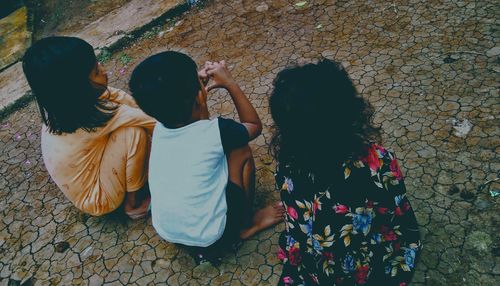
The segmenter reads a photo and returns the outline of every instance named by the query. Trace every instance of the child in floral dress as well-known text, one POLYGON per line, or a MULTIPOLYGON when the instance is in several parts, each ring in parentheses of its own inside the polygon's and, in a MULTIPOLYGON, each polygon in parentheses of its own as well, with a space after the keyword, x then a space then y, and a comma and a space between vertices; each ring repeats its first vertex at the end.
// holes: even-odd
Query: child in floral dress
POLYGON ((413 211, 406 195, 402 174, 394 153, 373 142, 379 139, 379 131, 371 125, 372 111, 370 105, 357 95, 355 88, 344 69, 332 61, 324 60, 316 64, 311 64, 284 70, 278 74, 270 101, 271 112, 276 125, 276 131, 273 142, 273 150, 278 163, 276 178, 282 201, 287 211, 286 228, 280 237, 278 256, 284 266, 279 285, 408 285, 414 271, 416 258, 421 247, 418 226, 413 211))

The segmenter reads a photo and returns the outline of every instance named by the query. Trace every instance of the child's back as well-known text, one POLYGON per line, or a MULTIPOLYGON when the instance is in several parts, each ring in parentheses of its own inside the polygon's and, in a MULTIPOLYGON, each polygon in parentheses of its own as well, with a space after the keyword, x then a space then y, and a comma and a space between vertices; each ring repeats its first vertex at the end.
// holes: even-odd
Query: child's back
POLYGON ((226 219, 225 189, 228 182, 228 166, 222 146, 219 128, 218 119, 213 120, 200 120, 183 127, 174 129, 167 128, 161 124, 157 125, 154 131, 150 163, 149 183, 153 199, 152 204, 152 215, 154 227, 163 238, 169 241, 189 245, 206 247, 219 239, 224 230, 226 219), (176 218, 171 220, 166 218, 176 218))
POLYGON ((146 158, 149 154, 149 135, 156 122, 139 109, 130 95, 120 90, 108 87, 108 79, 105 70, 98 62, 92 46, 83 40, 75 37, 56 37, 44 38, 34 43, 23 56, 23 69, 38 104, 43 125, 41 135, 41 147, 43 159, 47 170, 53 180, 67 197, 78 209, 89 214, 98 216, 117 210, 121 205, 128 216, 133 219, 146 216, 149 203, 146 178, 147 172, 146 158))
POLYGON ((283 270, 279 285, 406 285, 411 279, 415 265, 415 259, 420 247, 418 226, 406 194, 402 175, 394 154, 370 141, 377 138, 378 130, 371 125, 372 112, 368 103, 358 96, 354 87, 346 72, 334 62, 324 60, 317 64, 310 64, 285 70, 278 74, 270 101, 271 112, 277 127, 274 142, 275 155, 279 167, 276 176, 277 184, 281 189, 281 200, 287 209, 286 226, 280 237, 278 258, 283 261, 283 270))

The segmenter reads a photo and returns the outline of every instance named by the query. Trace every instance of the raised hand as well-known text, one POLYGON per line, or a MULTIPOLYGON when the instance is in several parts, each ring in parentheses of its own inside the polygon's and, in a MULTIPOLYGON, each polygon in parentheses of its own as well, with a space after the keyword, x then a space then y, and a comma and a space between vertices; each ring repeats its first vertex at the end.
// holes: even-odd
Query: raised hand
POLYGON ((228 89, 236 84, 231 74, 227 68, 226 64, 224 60, 218 62, 206 62, 204 68, 207 75, 213 82, 205 88, 209 91, 215 88, 224 88, 228 89))

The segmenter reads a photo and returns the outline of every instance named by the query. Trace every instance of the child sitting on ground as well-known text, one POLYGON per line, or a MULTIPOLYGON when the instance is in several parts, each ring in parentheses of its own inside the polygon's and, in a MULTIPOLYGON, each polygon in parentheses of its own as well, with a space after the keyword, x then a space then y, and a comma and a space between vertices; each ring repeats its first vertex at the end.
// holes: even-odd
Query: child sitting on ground
POLYGON ((274 154, 278 167, 276 178, 282 201, 287 210, 286 227, 280 236, 278 257, 283 263, 283 272, 278 285, 290 286, 299 285, 342 285, 403 286, 409 283, 414 272, 417 256, 421 247, 418 225, 406 193, 403 177, 394 153, 375 143, 380 139, 379 129, 371 124, 373 113, 370 104, 357 94, 356 90, 346 71, 337 63, 325 59, 316 64, 309 64, 282 70, 276 77, 270 103, 271 114, 276 125, 276 132, 273 140, 274 154))
POLYGON ((191 58, 184 54, 176 52, 164 52, 150 57, 137 66, 131 75, 130 89, 139 106, 148 114, 158 121, 153 134, 149 174, 153 226, 161 237, 170 242, 195 247, 197 257, 217 262, 221 250, 235 243, 279 222, 283 217, 284 211, 279 202, 252 213, 252 208, 255 180, 255 169, 251 150, 247 144, 261 133, 262 125, 256 111, 234 80, 223 62, 207 62, 202 70, 198 73, 196 64, 191 58), (235 104, 241 123, 228 119, 220 118, 210 119, 207 107, 207 91, 215 88, 226 88, 235 104), (214 82, 206 89, 202 82, 207 83, 210 78, 214 82))
POLYGON ((147 180, 147 159, 149 155, 150 134, 156 122, 138 108, 131 96, 120 90, 108 86, 108 78, 104 69, 98 62, 92 46, 83 40, 75 37, 48 37, 35 42, 27 51, 23 59, 23 69, 39 107, 42 121, 41 140, 42 156, 48 173, 67 198, 80 210, 91 215, 98 216, 112 212, 123 207, 124 212, 132 219, 137 219, 148 215, 149 195, 147 180))

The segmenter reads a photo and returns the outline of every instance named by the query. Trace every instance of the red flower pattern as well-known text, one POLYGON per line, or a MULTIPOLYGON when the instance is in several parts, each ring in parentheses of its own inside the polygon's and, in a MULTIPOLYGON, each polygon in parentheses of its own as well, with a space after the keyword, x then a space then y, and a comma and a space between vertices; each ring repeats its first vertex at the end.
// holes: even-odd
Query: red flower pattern
POLYGON ((292 207, 288 206, 287 208, 287 212, 289 216, 293 218, 295 220, 297 220, 298 216, 298 214, 296 210, 292 207))
POLYGON ((290 262, 290 264, 294 266, 298 266, 301 263, 302 259, 299 248, 293 247, 291 248, 290 249, 288 255, 290 262))
POLYGON ((397 237, 394 231, 386 226, 381 226, 380 231, 381 234, 385 241, 393 241, 397 239, 397 237))
POLYGON ((393 159, 390 164, 390 169, 395 178, 399 181, 401 181, 403 178, 403 176, 400 168, 398 163, 396 159, 393 159))
POLYGON ((363 159, 361 160, 369 166, 370 170, 375 171, 379 170, 379 169, 381 166, 381 161, 379 157, 379 154, 375 145, 372 145, 368 150, 368 155, 363 159))
POLYGON ((343 205, 337 205, 333 207, 335 208, 334 209, 337 214, 344 214, 348 212, 349 210, 349 208, 347 206, 343 205))
POLYGON ((287 257, 287 256, 285 251, 280 247, 278 251, 277 256, 279 260, 283 261, 288 258, 287 257))
POLYGON ((384 207, 381 207, 377 208, 377 211, 381 214, 386 214, 388 212, 388 208, 384 207))
POLYGON ((367 265, 363 265, 365 266, 360 266, 356 269, 355 276, 355 280, 357 284, 364 284, 367 282, 366 279, 368 275, 369 271, 369 266, 367 265))

